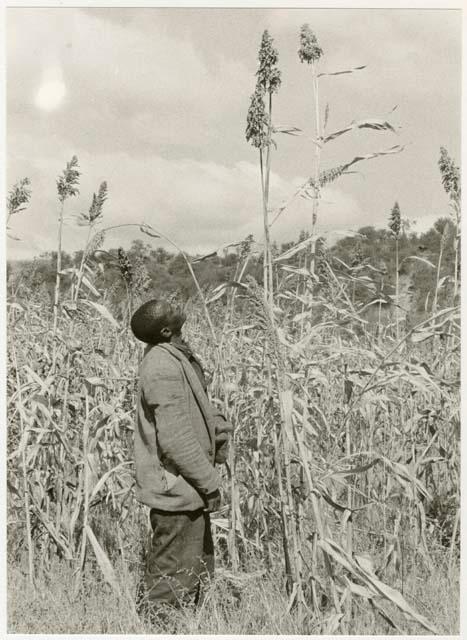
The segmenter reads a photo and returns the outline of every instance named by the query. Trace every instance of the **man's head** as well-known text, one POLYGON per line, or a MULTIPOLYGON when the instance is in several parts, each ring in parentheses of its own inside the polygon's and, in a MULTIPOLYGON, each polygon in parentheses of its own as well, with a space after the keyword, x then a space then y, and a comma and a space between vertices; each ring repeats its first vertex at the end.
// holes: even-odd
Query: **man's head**
POLYGON ((186 319, 185 315, 180 307, 164 301, 159 301, 154 299, 147 302, 138 308, 131 318, 131 328, 136 338, 148 344, 157 344, 161 342, 167 342, 180 336, 182 327, 186 319))

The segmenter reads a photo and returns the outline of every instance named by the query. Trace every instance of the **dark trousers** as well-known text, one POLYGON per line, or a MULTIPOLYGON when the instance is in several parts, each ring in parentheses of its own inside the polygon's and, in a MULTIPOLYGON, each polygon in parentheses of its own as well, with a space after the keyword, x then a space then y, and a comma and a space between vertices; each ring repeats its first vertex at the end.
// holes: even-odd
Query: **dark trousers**
POLYGON ((165 605, 176 606, 188 602, 199 603, 202 593, 202 583, 214 573, 214 553, 209 514, 202 510, 190 512, 170 512, 151 509, 150 518, 153 534, 146 561, 145 581, 145 601, 150 610, 156 611, 165 605))

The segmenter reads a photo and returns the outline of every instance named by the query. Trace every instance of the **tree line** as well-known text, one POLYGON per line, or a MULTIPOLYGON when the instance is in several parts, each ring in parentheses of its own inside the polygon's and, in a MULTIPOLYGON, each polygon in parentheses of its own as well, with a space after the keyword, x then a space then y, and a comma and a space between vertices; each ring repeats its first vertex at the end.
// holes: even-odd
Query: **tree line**
MULTIPOLYGON (((121 313, 129 295, 138 300, 164 296, 175 296, 185 301, 197 293, 186 263, 181 254, 135 239, 127 250, 121 247, 105 250, 96 250, 89 261, 89 273, 84 282, 89 284, 90 294, 105 291, 108 302, 117 314, 121 313)), ((325 269, 320 268, 325 261, 336 273, 365 275, 364 280, 357 279, 352 291, 353 303, 369 303, 373 297, 390 303, 394 296, 396 271, 393 233, 388 229, 365 226, 359 229, 356 235, 343 238, 329 248, 323 240, 317 242, 315 260, 316 286, 318 292, 325 294, 327 277, 325 269)), ((400 235, 398 251, 399 275, 410 298, 410 312, 416 318, 431 309, 436 287, 438 304, 443 307, 449 304, 452 293, 451 276, 455 259, 455 227, 449 218, 439 218, 428 231, 421 233, 411 232, 406 223, 400 235)), ((250 236, 234 248, 205 258, 190 256, 200 286, 207 291, 235 278, 249 251, 251 255, 243 275, 252 277, 261 285, 263 280, 263 256, 261 251, 254 252, 254 238, 250 236)), ((52 304, 56 279, 57 254, 53 250, 31 260, 9 261, 7 267, 8 290, 18 298, 33 295, 52 304)), ((64 274, 60 285, 65 296, 69 281, 65 275, 80 266, 83 256, 82 250, 72 253, 62 252, 62 270, 64 274)), ((272 243, 272 256, 276 259, 296 244, 295 240, 287 243, 272 243)), ((301 255, 295 254, 285 264, 299 268, 303 266, 301 255)), ((303 242, 308 236, 307 231, 301 231, 297 242, 303 242)))

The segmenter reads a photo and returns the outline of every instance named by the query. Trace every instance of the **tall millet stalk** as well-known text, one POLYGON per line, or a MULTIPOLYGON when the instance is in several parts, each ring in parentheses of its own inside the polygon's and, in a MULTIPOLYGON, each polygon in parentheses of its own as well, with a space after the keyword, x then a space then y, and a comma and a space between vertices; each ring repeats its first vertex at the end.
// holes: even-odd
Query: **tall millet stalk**
POLYGON ((272 135, 273 131, 272 118, 272 97, 279 89, 281 82, 281 73, 277 67, 278 53, 273 44, 273 40, 266 29, 263 33, 258 56, 259 65, 256 73, 257 81, 254 93, 251 98, 247 116, 246 140, 259 150, 259 156, 261 180, 263 218, 264 236, 263 265, 263 283, 265 299, 272 308, 273 301, 273 277, 269 215, 269 197, 270 183, 272 135))
POLYGON ((14 184, 14 185, 10 190, 7 199, 7 219, 6 226, 8 232, 11 217, 23 211, 28 207, 24 205, 28 205, 31 197, 30 181, 27 177, 14 184))
POLYGON ((62 263, 62 243, 63 217, 65 201, 70 197, 75 196, 79 193, 77 186, 79 182, 78 160, 76 156, 73 156, 70 162, 67 163, 66 168, 57 180, 57 188, 60 205, 59 214, 58 239, 56 271, 56 276, 53 311, 53 346, 52 369, 54 372, 56 364, 56 340, 58 317, 58 310, 60 290, 60 283, 62 263))
POLYGON ((15 344, 15 336, 11 341, 11 350, 16 378, 16 383, 18 391, 18 405, 19 409, 18 413, 21 427, 21 440, 25 442, 21 452, 21 468, 24 496, 24 504, 26 531, 26 537, 28 552, 28 576, 31 586, 35 589, 34 576, 34 548, 32 538, 31 513, 30 514, 31 506, 30 488, 27 474, 28 472, 26 460, 26 452, 29 439, 29 427, 25 424, 24 417, 24 402, 23 402, 21 381, 19 375, 19 368, 15 344))
MULTIPOLYGON (((315 263, 315 250, 316 244, 315 231, 318 215, 320 192, 320 174, 322 143, 322 136, 320 114, 319 87, 318 73, 317 70, 319 61, 323 54, 323 50, 319 45, 316 36, 310 28, 308 24, 304 24, 301 28, 300 35, 300 47, 298 51, 298 55, 301 62, 305 62, 311 66, 312 83, 314 104, 315 124, 315 136, 314 140, 315 146, 315 155, 313 185, 311 243, 310 247, 309 266, 310 272, 314 275, 315 263)), ((305 269, 307 266, 307 261, 305 256, 305 269)), ((328 107, 326 110, 326 120, 328 113, 328 107)), ((302 314, 304 310, 302 304, 302 314)))
POLYGON ((399 266, 399 241, 401 229, 401 214, 398 202, 396 201, 392 209, 389 220, 389 227, 394 237, 395 241, 395 301, 396 332, 396 340, 399 340, 399 266))
POLYGON ((459 279, 459 260, 460 238, 461 191, 461 183, 460 170, 445 148, 441 146, 440 151, 440 157, 438 163, 441 174, 442 183, 445 190, 449 197, 451 206, 453 211, 453 220, 455 228, 454 241, 454 250, 455 254, 454 269, 453 304, 454 304, 458 293, 459 279))
MULTIPOLYGON (((266 29, 263 34, 258 57, 259 63, 256 88, 250 102, 247 118, 246 139, 259 150, 263 212, 264 236, 263 291, 266 316, 270 329, 265 337, 264 349, 268 383, 268 395, 273 398, 273 381, 271 355, 275 351, 274 346, 276 331, 274 313, 274 290, 269 219, 269 198, 272 134, 274 130, 272 123, 272 95, 278 91, 281 81, 280 72, 277 67, 278 54, 273 45, 273 40, 266 29)), ((274 426, 273 436, 274 456, 276 467, 280 505, 285 566, 287 577, 287 588, 289 593, 300 591, 300 576, 298 552, 298 544, 293 517, 293 499, 290 478, 290 455, 286 433, 288 428, 287 423, 290 413, 285 401, 291 393, 284 387, 281 372, 276 370, 275 381, 278 393, 281 412, 281 430, 279 436, 274 426), (290 547, 291 542, 293 551, 291 555, 290 547)))
MULTIPOLYGON (((448 219, 441 219, 434 224, 434 228, 440 237, 440 242, 436 275, 435 289, 433 298, 432 309, 432 314, 435 314, 438 308, 438 295, 442 263, 449 228, 448 219)), ((456 264, 454 268, 456 271, 456 264)))
POLYGON ((91 236, 96 224, 101 221, 103 213, 103 206, 108 196, 107 188, 107 184, 104 180, 100 185, 98 192, 93 194, 91 205, 87 214, 81 214, 80 223, 88 226, 88 234, 83 252, 77 277, 77 282, 73 297, 74 302, 78 301, 79 292, 84 272, 86 261, 88 257, 91 244, 91 236))
POLYGON ((319 61, 323 54, 323 50, 319 45, 316 36, 310 28, 308 24, 304 24, 301 28, 300 35, 300 47, 298 51, 298 55, 301 62, 305 62, 311 66, 315 121, 315 147, 314 186, 314 193, 312 211, 312 235, 313 237, 318 213, 320 193, 320 167, 322 144, 322 137, 320 115, 319 88, 319 82, 317 69, 319 61))

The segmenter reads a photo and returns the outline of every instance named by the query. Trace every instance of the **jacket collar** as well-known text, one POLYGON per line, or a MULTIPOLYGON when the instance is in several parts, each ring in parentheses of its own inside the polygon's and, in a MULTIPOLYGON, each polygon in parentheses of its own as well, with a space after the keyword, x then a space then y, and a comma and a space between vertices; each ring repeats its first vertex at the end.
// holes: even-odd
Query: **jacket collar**
POLYGON ((210 404, 206 393, 202 386, 198 376, 194 370, 191 364, 183 352, 173 345, 167 342, 163 342, 155 346, 163 349, 168 352, 180 362, 182 369, 195 397, 206 422, 212 444, 215 439, 215 427, 210 404))

